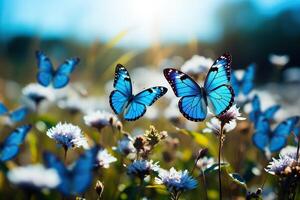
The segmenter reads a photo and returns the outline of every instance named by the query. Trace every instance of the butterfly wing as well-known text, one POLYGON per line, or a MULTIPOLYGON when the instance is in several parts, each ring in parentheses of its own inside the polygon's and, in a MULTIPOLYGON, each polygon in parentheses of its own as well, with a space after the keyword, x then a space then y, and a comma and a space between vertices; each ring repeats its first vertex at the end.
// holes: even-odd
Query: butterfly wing
POLYGON ((178 70, 171 68, 166 68, 168 69, 164 69, 164 75, 167 80, 171 86, 174 92, 177 97, 191 96, 195 96, 200 94, 201 92, 201 90, 198 84, 190 77, 186 74, 178 70))
POLYGON ((211 109, 212 108, 213 113, 218 116, 223 114, 233 105, 234 99, 234 92, 231 86, 229 85, 222 85, 212 90, 207 94, 208 100, 211 109))
POLYGON ((72 170, 72 188, 73 194, 81 194, 85 192, 87 190, 91 183, 93 178, 93 169, 95 165, 96 161, 96 157, 98 150, 98 146, 93 148, 85 151, 85 153, 79 157, 75 164, 74 168, 72 170))
POLYGON ((4 115, 9 112, 5 105, 1 103, 0 104, 0 115, 4 115))
POLYGON ((225 54, 223 55, 217 59, 210 69, 207 75, 205 80, 204 85, 205 92, 207 96, 207 99, 212 110, 215 115, 221 115, 227 111, 232 105, 234 101, 234 92, 232 88, 229 84, 230 84, 230 73, 231 57, 229 54, 225 54))
POLYGON ((141 92, 134 96, 133 100, 138 103, 145 104, 143 105, 150 106, 167 92, 167 88, 160 86, 156 86, 158 87, 152 87, 145 90, 141 92))
POLYGON ((54 73, 53 67, 51 62, 49 58, 41 51, 37 51, 36 54, 37 63, 38 67, 37 79, 38 83, 46 87, 47 86, 51 83, 54 73))
POLYGON ((170 68, 168 68, 164 70, 164 75, 167 80, 171 86, 174 92, 177 97, 182 97, 179 102, 178 104, 180 112, 188 119, 192 121, 202 121, 206 118, 207 112, 207 105, 205 97, 203 95, 203 91, 195 81, 190 77, 186 74, 178 70, 170 68))
POLYGON ((275 105, 268 108, 268 109, 263 112, 263 115, 269 120, 275 119, 274 118, 274 116, 280 108, 282 106, 278 105, 275 105))
POLYGON ((242 90, 244 95, 248 95, 250 93, 254 86, 254 82, 255 72, 256 67, 255 64, 250 64, 252 65, 249 65, 245 72, 245 73, 242 80, 242 90))
POLYGON ((77 58, 73 58, 65 60, 65 62, 58 67, 53 78, 53 87, 57 89, 65 87, 69 82, 70 78, 69 79, 70 74, 74 71, 75 67, 77 66, 80 61, 80 59, 76 57, 77 58))
POLYGON ((132 86, 130 77, 128 72, 125 67, 120 64, 119 63, 116 67, 115 72, 115 76, 114 83, 113 85, 116 90, 112 91, 110 95, 110 105, 113 110, 116 114, 120 114, 124 109, 127 105, 129 100, 132 96, 132 86))
POLYGON ((18 153, 19 151, 19 144, 20 146, 23 142, 27 134, 31 128, 31 126, 29 125, 23 125, 14 130, 4 141, 0 150, 0 161, 3 162, 13 159, 18 153))
POLYGON ((278 125, 275 129, 272 135, 269 146, 270 152, 276 152, 283 148, 286 144, 288 135, 291 133, 295 126, 298 122, 299 121, 299 117, 295 116, 297 117, 291 117, 285 120, 278 125))
POLYGON ((126 109, 124 118, 129 121, 137 120, 139 118, 143 116, 146 111, 146 106, 150 106, 157 100, 167 92, 167 88, 159 86, 150 88, 144 90, 133 97, 126 109))
POLYGON ((269 136, 271 129, 270 131, 270 126, 269 121, 265 118, 260 118, 257 124, 256 130, 253 136, 252 135, 252 140, 255 146, 262 151, 265 151, 265 149, 268 145, 270 140, 269 136))
POLYGON ((184 117, 192 121, 202 121, 206 118, 207 114, 207 104, 204 99, 204 98, 201 93, 199 94, 194 96, 190 96, 182 97, 178 103, 180 112, 184 115, 184 117))
POLYGON ((249 114, 249 117, 251 121, 255 123, 257 122, 259 117, 261 114, 261 107, 259 97, 256 95, 255 95, 252 100, 251 104, 252 106, 252 110, 249 114))
POLYGON ((70 173, 63 163, 61 162, 57 156, 49 152, 45 152, 43 155, 44 160, 45 164, 48 168, 52 168, 57 171, 58 174, 60 178, 60 183, 57 187, 59 191, 63 193, 65 195, 70 195, 71 187, 70 173))
POLYGON ((299 121, 299 116, 293 116, 295 117, 290 117, 282 122, 275 128, 274 133, 275 136, 282 136, 286 137, 292 132, 296 125, 299 121))
POLYGON ((234 93, 237 97, 238 96, 240 91, 241 83, 237 78, 234 72, 232 70, 231 75, 231 84, 234 91, 234 93))
POLYGON ((28 109, 26 107, 23 107, 19 108, 10 113, 9 114, 10 118, 13 122, 17 122, 21 121, 25 118, 28 113, 28 109))
POLYGON ((287 140, 287 138, 283 136, 273 136, 270 140, 269 145, 269 149, 271 153, 276 152, 280 150, 285 146, 286 146, 287 140))

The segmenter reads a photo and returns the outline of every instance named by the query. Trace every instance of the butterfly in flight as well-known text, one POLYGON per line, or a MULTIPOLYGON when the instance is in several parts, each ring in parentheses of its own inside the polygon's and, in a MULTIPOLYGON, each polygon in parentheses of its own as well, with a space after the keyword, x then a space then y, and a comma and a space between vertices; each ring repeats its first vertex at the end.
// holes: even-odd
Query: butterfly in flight
POLYGON ((93 147, 93 148, 86 150, 71 166, 67 167, 60 161, 58 157, 53 154, 49 152, 45 152, 43 157, 45 164, 48 168, 52 168, 56 170, 60 177, 61 181, 57 188, 63 195, 68 196, 82 194, 86 191, 92 182, 93 174, 93 170, 95 166, 96 160, 96 156, 98 151, 98 147, 93 147))
POLYGON ((294 116, 289 118, 278 124, 276 128, 272 130, 271 131, 270 122, 268 119, 263 117, 259 118, 259 120, 257 124, 256 130, 253 136, 252 135, 252 140, 256 147, 262 151, 271 152, 276 152, 283 148, 286 144, 287 140, 287 138, 294 128, 298 122, 300 118, 298 116, 294 116))
POLYGON ((49 58, 41 51, 36 51, 36 56, 38 67, 37 80, 39 84, 46 87, 52 84, 53 88, 57 89, 65 87, 69 82, 70 80, 69 76, 74 70, 77 64, 79 63, 80 59, 76 57, 74 58, 66 59, 63 64, 62 64, 55 70, 49 58))
POLYGON ((17 122, 21 121, 25 118, 28 113, 28 109, 25 107, 21 107, 15 110, 11 111, 9 111, 7 107, 4 104, 0 103, 0 116, 7 116, 10 120, 10 121, 14 123, 17 122))
POLYGON ((115 70, 115 77, 113 86, 116 89, 112 91, 110 95, 110 105, 114 112, 117 114, 124 112, 124 119, 129 121, 133 121, 138 119, 144 115, 146 111, 146 106, 150 106, 157 100, 167 92, 167 88, 160 86, 153 87, 146 89, 135 95, 133 95, 132 90, 132 86, 131 79, 128 72, 125 67, 118 63, 115 70))
POLYGON ((255 95, 252 100, 251 105, 252 103, 252 110, 249 115, 250 120, 256 125, 260 117, 266 118, 268 120, 273 120, 276 113, 280 108, 280 105, 275 105, 268 108, 264 111, 261 110, 261 105, 259 97, 256 95, 255 95))
POLYGON ((245 71, 242 78, 240 79, 238 79, 237 74, 238 73, 233 71, 231 74, 231 83, 234 90, 235 96, 237 96, 241 93, 240 92, 245 96, 246 96, 250 93, 254 86, 254 81, 255 71, 256 67, 255 64, 250 64, 246 70, 245 71))
POLYGON ((30 125, 24 125, 15 129, 0 145, 0 162, 4 162, 12 159, 18 154, 19 150, 19 146, 23 143, 28 132, 30 131, 31 127, 30 125))
POLYGON ((180 112, 189 120, 194 121, 202 121, 206 118, 207 114, 207 106, 217 116, 224 114, 232 105, 234 101, 234 92, 230 84, 230 76, 231 56, 228 54, 224 54, 215 61, 209 70, 204 82, 204 86, 200 87, 191 77, 184 73, 178 70, 172 68, 168 68, 164 70, 164 75, 167 80, 171 86, 174 92, 177 97, 181 97, 178 104, 180 112))

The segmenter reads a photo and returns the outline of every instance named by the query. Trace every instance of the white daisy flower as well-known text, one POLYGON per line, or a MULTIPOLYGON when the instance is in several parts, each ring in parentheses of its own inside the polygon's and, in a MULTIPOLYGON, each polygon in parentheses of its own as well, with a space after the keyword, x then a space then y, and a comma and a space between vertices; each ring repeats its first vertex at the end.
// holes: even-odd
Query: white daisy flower
POLYGON ((159 170, 160 168, 157 161, 155 164, 151 159, 150 161, 144 160, 135 160, 134 162, 130 164, 127 168, 127 174, 130 175, 137 176, 143 178, 145 178, 145 176, 150 175, 151 172, 154 172, 159 170))
POLYGON ((108 152, 106 149, 100 149, 97 154, 96 161, 97 162, 97 166, 105 168, 109 168, 111 162, 112 163, 117 161, 117 159, 109 153, 108 152))
POLYGON ((123 129, 122 128, 122 124, 117 117, 117 116, 109 112, 97 110, 97 111, 92 112, 84 116, 84 120, 86 125, 89 126, 96 128, 100 131, 103 128, 107 126, 111 126, 116 128, 119 130, 123 129))
MULTIPOLYGON (((221 126, 221 122, 218 118, 214 117, 209 120, 211 121, 206 122, 206 125, 207 127, 203 129, 203 133, 214 133, 215 135, 219 135, 220 133, 221 126)), ((237 125, 236 121, 231 121, 230 123, 226 123, 224 126, 224 130, 225 132, 229 132, 233 130, 237 125)))
POLYGON ((173 193, 180 192, 193 189, 197 187, 197 181, 190 176, 187 170, 181 171, 177 171, 172 167, 169 171, 162 169, 159 170, 158 178, 155 179, 158 184, 164 184, 167 188, 169 192, 173 193))
POLYGON ((38 164, 39 165, 30 165, 22 167, 17 167, 10 170, 7 175, 9 181, 14 184, 20 187, 35 189, 51 189, 57 187, 60 182, 60 178, 55 169, 48 169, 43 166, 38 164))
POLYGON ((83 134, 80 128, 79 127, 69 123, 63 123, 59 122, 56 126, 49 129, 48 128, 47 134, 50 138, 54 139, 54 140, 65 148, 67 149, 72 148, 79 147, 88 148, 88 144, 86 139, 83 134))
POLYGON ((197 161, 197 167, 201 168, 203 171, 210 167, 214 164, 215 164, 215 161, 213 157, 208 157, 206 156, 202 158, 197 161))
POLYGON ((281 55, 271 54, 270 53, 269 58, 270 63, 276 66, 282 67, 286 65, 289 62, 290 58, 288 55, 281 55))
POLYGON ((195 74, 206 73, 212 65, 214 61, 210 58, 207 58, 203 56, 195 55, 189 60, 188 60, 182 65, 181 70, 186 73, 195 74))
POLYGON ((41 101, 46 100, 53 101, 54 99, 55 98, 53 89, 41 86, 40 84, 34 83, 30 83, 22 89, 22 94, 26 97, 32 101, 36 104, 38 105, 41 101))
POLYGON ((237 120, 244 120, 247 118, 242 117, 240 112, 239 111, 240 107, 239 109, 236 105, 234 105, 230 107, 230 109, 220 116, 218 116, 218 118, 221 122, 225 123, 229 123, 237 120))
POLYGON ((83 109, 83 100, 79 97, 74 97, 72 98, 62 99, 57 102, 58 107, 62 109, 68 110, 69 112, 74 114, 82 111, 83 109))

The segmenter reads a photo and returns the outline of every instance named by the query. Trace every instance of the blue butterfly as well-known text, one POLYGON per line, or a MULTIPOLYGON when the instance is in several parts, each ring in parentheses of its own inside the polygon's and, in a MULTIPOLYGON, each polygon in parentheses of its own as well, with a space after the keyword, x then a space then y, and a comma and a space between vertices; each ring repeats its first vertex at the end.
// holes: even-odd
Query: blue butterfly
POLYGON ((1 103, 0 104, 0 116, 4 116, 2 115, 8 116, 11 121, 13 122, 17 122, 21 121, 25 118, 28 113, 28 109, 25 107, 21 107, 15 110, 11 111, 9 111, 5 105, 1 103))
POLYGON ((231 75, 231 83, 234 90, 235 96, 238 96, 241 91, 243 95, 246 96, 250 93, 254 86, 254 82, 255 72, 256 67, 255 64, 250 64, 252 65, 249 65, 241 79, 239 79, 236 77, 236 73, 234 71, 231 75))
POLYGON ((39 72, 38 70, 37 76, 37 80, 39 84, 46 87, 50 85, 52 83, 53 87, 57 89, 65 87, 69 82, 70 78, 69 77, 70 75, 73 71, 80 60, 78 57, 65 60, 65 62, 59 66, 56 70, 54 69, 50 60, 42 51, 38 51, 36 52, 36 56, 39 72))
POLYGON ((186 74, 176 69, 168 68, 164 70, 164 74, 167 80, 171 86, 176 96, 181 98, 178 104, 180 112, 188 119, 192 121, 202 121, 206 118, 207 114, 207 106, 209 106, 214 114, 218 116, 226 112, 232 105, 234 101, 234 92, 230 84, 230 74, 231 56, 228 54, 224 54, 216 60, 208 72, 204 83, 204 87, 200 87, 193 79, 186 74))
POLYGON ((276 152, 283 148, 286 144, 287 140, 287 138, 298 122, 300 118, 297 116, 293 117, 291 117, 278 124, 276 128, 272 131, 270 127, 270 122, 267 118, 261 117, 258 122, 257 125, 256 130, 253 136, 252 135, 252 140, 256 147, 261 150, 264 151, 276 152))
POLYGON ((253 124, 257 124, 258 121, 260 117, 263 117, 269 120, 273 120, 276 113, 280 108, 280 105, 275 105, 268 108, 264 111, 261 110, 261 106, 259 97, 256 95, 255 95, 252 100, 251 105, 252 103, 252 110, 249 115, 251 121, 255 123, 253 124))
POLYGON ((23 142, 24 141, 27 134, 31 128, 31 126, 29 125, 23 125, 14 130, 4 141, 0 146, 0 162, 4 162, 12 159, 17 155, 19 151, 19 147, 23 142))
POLYGON ((58 157, 53 154, 49 152, 44 152, 44 158, 45 164, 48 168, 52 168, 56 170, 60 177, 61 182, 58 186, 58 190, 63 194, 67 196, 75 195, 84 193, 87 190, 91 183, 93 178, 93 170, 95 166, 97 151, 98 153, 98 147, 94 147, 94 148, 87 150, 78 158, 76 162, 71 165, 71 167, 67 167, 60 161, 58 157))
POLYGON ((132 94, 132 86, 130 77, 128 72, 125 67, 120 64, 116 65, 115 73, 114 86, 115 90, 112 91, 110 95, 110 105, 114 112, 117 114, 124 112, 124 119, 129 121, 133 121, 138 119, 144 115, 146 111, 146 106, 150 106, 157 100, 167 92, 167 88, 159 86, 146 89, 139 93, 135 95, 132 94))

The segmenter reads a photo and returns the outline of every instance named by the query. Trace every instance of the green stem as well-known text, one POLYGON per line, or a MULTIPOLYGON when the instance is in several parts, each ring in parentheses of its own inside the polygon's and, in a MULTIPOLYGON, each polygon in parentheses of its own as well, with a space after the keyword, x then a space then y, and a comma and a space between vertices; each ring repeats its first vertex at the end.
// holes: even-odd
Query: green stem
POLYGON ((143 195, 144 185, 144 178, 142 177, 140 177, 140 181, 139 190, 137 197, 137 200, 140 200, 143 195))
POLYGON ((218 160, 218 170, 219 186, 219 199, 222 200, 222 186, 221 171, 221 155, 222 143, 223 131, 225 123, 224 125, 222 121, 221 123, 221 127, 219 135, 219 145, 218 160))
POLYGON ((207 191, 207 187, 205 175, 204 171, 201 169, 202 176, 203 182, 205 193, 205 200, 208 200, 207 191))

